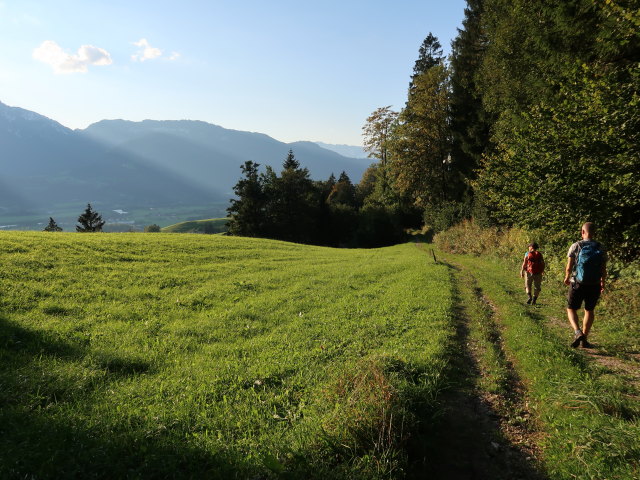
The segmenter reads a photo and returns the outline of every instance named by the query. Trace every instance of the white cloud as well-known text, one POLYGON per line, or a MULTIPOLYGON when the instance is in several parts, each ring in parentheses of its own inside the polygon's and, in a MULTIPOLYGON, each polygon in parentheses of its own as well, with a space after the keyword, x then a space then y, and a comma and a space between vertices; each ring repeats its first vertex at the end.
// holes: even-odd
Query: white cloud
POLYGON ((131 56, 133 61, 138 61, 142 62, 146 60, 154 59, 160 57, 162 54, 162 50, 151 46, 145 38, 141 38, 138 42, 134 42, 133 45, 140 47, 137 53, 131 56))
POLYGON ((168 60, 172 61, 176 60, 181 57, 180 53, 176 52, 172 52, 172 53, 168 58, 168 60))
POLYGON ((83 73, 87 73, 89 65, 103 66, 112 64, 112 60, 110 54, 104 49, 90 45, 82 45, 76 54, 70 54, 66 52, 55 41, 47 40, 33 51, 33 58, 51 66, 56 74, 83 73))

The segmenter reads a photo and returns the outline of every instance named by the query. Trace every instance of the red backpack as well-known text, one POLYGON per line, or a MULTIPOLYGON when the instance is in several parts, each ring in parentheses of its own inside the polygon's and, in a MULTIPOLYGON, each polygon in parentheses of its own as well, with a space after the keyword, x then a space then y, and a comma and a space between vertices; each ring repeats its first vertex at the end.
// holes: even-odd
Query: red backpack
POLYGON ((527 263, 526 270, 531 274, 535 274, 542 273, 544 266, 542 255, 539 251, 535 250, 528 253, 527 258, 527 263))

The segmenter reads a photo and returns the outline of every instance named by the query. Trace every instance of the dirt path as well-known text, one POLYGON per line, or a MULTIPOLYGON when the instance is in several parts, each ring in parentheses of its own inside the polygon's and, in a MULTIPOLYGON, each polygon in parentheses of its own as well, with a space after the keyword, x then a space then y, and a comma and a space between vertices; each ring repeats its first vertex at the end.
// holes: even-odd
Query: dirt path
MULTIPOLYGON (((609 351, 604 347, 594 342, 594 348, 587 349, 579 348, 578 351, 582 353, 601 367, 609 374, 618 376, 637 390, 640 390, 640 354, 636 353, 627 353, 623 354, 628 358, 623 358, 615 352, 609 351)), ((567 321, 556 316, 549 316, 547 319, 550 326, 555 329, 563 332, 568 330, 567 321)))
POLYGON ((538 445, 541 437, 532 427, 526 399, 526 390, 508 359, 501 342, 499 325, 490 303, 482 293, 468 272, 463 272, 452 266, 452 279, 457 286, 456 333, 456 353, 452 358, 451 376, 453 383, 443 400, 445 411, 428 437, 437 439, 435 443, 419 445, 423 455, 414 462, 409 478, 422 479, 521 479, 525 480, 546 478, 540 468, 538 445), (491 393, 483 387, 483 377, 487 375, 482 358, 486 348, 493 349, 503 360, 505 385, 500 393, 491 393), (486 315, 484 319, 489 327, 489 346, 476 340, 473 331, 477 327, 469 310, 472 304, 485 306, 486 315))
MULTIPOLYGON (((622 423, 627 422, 630 429, 636 428, 640 402, 640 353, 618 343, 598 345, 598 335, 594 335, 594 348, 569 349, 570 332, 560 297, 552 296, 535 306, 525 306, 521 288, 488 265, 486 273, 481 265, 466 263, 466 259, 459 260, 460 265, 447 264, 448 257, 425 246, 417 246, 425 253, 427 263, 436 262, 450 267, 457 303, 455 317, 457 332, 455 353, 451 356, 450 387, 443 395, 444 410, 438 422, 431 426, 432 443, 423 447, 409 478, 463 479, 544 479, 545 475, 542 446, 546 445, 550 470, 564 470, 562 458, 565 454, 579 472, 585 462, 578 463, 564 447, 573 444, 600 452, 588 433, 585 437, 581 428, 596 422, 601 425, 606 448, 617 449, 632 458, 638 458, 634 450, 636 443, 621 441, 627 431, 622 423), (536 408, 529 408, 527 384, 518 375, 519 371, 545 372, 544 368, 536 369, 529 363, 523 366, 519 361, 548 362, 544 355, 528 356, 526 335, 534 335, 532 346, 549 345, 557 361, 582 379, 573 396, 585 395, 594 411, 576 411, 575 419, 562 410, 550 408, 557 417, 551 423, 537 418, 533 412, 540 412, 540 398, 531 402, 536 408), (505 348, 504 337, 519 350, 505 348), (597 392, 590 396, 590 382, 594 382, 597 392)), ((593 463, 601 478, 609 478, 607 473, 610 464, 624 472, 631 471, 628 463, 605 460, 593 463)), ((573 383, 562 378, 564 388, 573 395, 573 383)), ((547 385, 554 399, 553 385, 547 385)), ((579 408, 568 403, 565 408, 579 408)), ((564 405, 562 396, 558 405, 564 405)), ((619 478, 636 478, 632 475, 619 478)))

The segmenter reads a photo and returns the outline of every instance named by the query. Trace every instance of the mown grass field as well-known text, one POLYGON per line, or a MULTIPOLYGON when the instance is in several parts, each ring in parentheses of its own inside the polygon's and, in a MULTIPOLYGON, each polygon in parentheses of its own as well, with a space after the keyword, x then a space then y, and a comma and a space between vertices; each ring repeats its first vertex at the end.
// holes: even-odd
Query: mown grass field
POLYGON ((640 475, 640 373, 636 333, 637 302, 623 285, 614 285, 599 306, 592 338, 595 350, 570 349, 561 288, 550 270, 538 306, 526 306, 517 264, 497 257, 447 254, 429 246, 408 244, 369 250, 328 249, 274 241, 209 235, 165 234, 100 234, 1 232, 0 237, 0 478, 413 478, 634 479, 640 475))
POLYGON ((411 244, 375 250, 340 250, 234 237, 164 234, 99 234, 2 232, 0 240, 0 478, 260 478, 279 476, 321 478, 384 478, 401 476, 407 464, 406 440, 436 413, 436 397, 447 381, 445 375, 454 335, 451 278, 448 267, 436 264, 411 244))

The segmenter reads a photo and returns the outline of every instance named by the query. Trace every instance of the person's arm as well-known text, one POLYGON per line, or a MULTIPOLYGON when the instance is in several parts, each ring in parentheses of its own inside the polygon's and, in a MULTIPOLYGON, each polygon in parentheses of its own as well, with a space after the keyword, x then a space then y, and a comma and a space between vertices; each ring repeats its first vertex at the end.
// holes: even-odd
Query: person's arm
POLYGON ((521 267, 520 274, 521 277, 524 278, 524 272, 526 267, 527 257, 528 253, 527 255, 526 253, 521 267))
POLYGON ((564 283, 568 286, 571 282, 570 283, 570 278, 572 273, 575 260, 571 255, 568 259, 567 264, 565 270, 565 274, 564 283))

